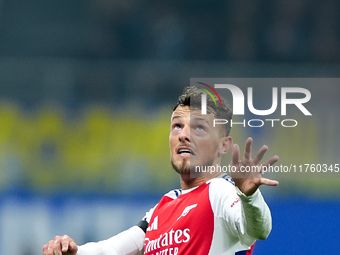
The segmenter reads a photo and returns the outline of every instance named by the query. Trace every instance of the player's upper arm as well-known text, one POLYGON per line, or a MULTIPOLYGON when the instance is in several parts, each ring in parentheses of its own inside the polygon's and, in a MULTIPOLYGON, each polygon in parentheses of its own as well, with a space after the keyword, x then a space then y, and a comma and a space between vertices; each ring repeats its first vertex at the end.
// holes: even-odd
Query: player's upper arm
POLYGON ((269 209, 262 196, 260 190, 257 190, 252 196, 246 196, 237 191, 237 188, 229 182, 221 178, 218 178, 213 180, 210 185, 210 194, 212 206, 215 216, 223 218, 227 231, 232 235, 237 236, 242 243, 247 246, 251 246, 255 241, 257 239, 265 239, 269 234, 271 230, 271 217, 269 209))
POLYGON ((106 240, 98 242, 91 242, 81 246, 79 248, 77 255, 138 255, 143 254, 145 235, 146 229, 156 205, 154 208, 150 209, 142 219, 137 225, 110 238, 106 240))
POLYGON ((243 212, 243 207, 242 202, 240 198, 237 194, 235 186, 231 183, 221 178, 218 178, 210 183, 210 196, 212 208, 214 212, 215 217, 223 218, 224 226, 229 234, 238 238, 243 245, 247 246, 251 246, 255 241, 257 239, 247 234, 247 222, 243 212))
POLYGON ((238 217, 241 211, 241 203, 239 198, 237 195, 235 187, 233 184, 221 178, 216 178, 211 181, 209 189, 209 193, 212 209, 214 213, 214 216, 223 219, 226 228, 229 233, 234 236, 238 236, 238 229, 237 225, 238 217))

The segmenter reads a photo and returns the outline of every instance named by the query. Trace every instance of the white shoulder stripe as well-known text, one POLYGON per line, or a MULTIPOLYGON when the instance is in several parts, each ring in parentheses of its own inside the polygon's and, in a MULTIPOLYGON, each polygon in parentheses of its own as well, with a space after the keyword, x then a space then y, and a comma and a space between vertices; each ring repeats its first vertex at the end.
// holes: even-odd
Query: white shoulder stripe
POLYGON ((180 189, 175 189, 177 190, 173 190, 164 195, 165 196, 169 197, 170 198, 175 199, 179 197, 182 193, 182 190, 180 189))

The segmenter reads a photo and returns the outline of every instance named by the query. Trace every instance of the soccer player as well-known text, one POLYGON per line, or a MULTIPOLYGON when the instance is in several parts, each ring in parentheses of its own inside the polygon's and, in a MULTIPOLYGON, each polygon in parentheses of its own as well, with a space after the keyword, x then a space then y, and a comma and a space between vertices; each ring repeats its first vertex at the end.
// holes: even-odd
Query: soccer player
MULTIPOLYGON (((271 215, 268 207, 263 198, 259 189, 260 185, 277 186, 278 181, 263 178, 258 165, 269 147, 263 145, 253 159, 252 156, 252 138, 248 138, 245 143, 244 155, 240 158, 240 150, 229 135, 230 125, 219 125, 214 127, 213 122, 214 118, 231 120, 232 114, 224 100, 222 105, 216 105, 209 97, 207 101, 207 114, 202 116, 199 102, 203 91, 193 86, 186 88, 174 108, 171 118, 171 128, 169 138, 171 161, 173 167, 180 176, 181 189, 173 190, 163 196, 157 205, 148 212, 139 224, 123 232, 104 241, 89 243, 79 246, 68 236, 57 236, 43 247, 43 255, 135 255, 139 254, 156 255, 189 255, 198 254, 229 255, 252 254, 253 245, 257 239, 262 240, 267 238, 271 230, 271 215), (193 173, 197 166, 204 167, 220 165, 222 156, 231 150, 232 155, 230 164, 237 173, 234 179, 223 173, 203 173, 193 178, 193 173), (259 170, 244 172, 240 170, 245 167, 259 170)), ((273 156, 264 165, 268 166, 273 164, 278 160, 278 156, 273 156)))

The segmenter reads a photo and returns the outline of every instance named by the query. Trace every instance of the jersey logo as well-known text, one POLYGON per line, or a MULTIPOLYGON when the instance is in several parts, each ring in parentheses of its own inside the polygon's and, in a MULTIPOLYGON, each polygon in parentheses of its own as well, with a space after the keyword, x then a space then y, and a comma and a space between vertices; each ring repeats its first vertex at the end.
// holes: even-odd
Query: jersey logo
POLYGON ((197 204, 192 204, 194 205, 187 206, 183 211, 181 215, 177 220, 178 220, 182 217, 186 216, 189 212, 189 211, 197 206, 197 204))
POLYGON ((157 215, 154 219, 153 223, 147 228, 147 231, 157 230, 158 228, 158 217, 157 215))

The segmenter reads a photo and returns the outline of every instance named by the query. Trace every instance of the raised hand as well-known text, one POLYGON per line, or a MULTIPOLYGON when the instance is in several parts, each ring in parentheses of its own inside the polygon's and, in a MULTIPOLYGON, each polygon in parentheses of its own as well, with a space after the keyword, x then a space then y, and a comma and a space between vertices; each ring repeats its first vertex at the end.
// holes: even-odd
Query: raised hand
MULTIPOLYGON (((234 143, 232 150, 232 157, 230 165, 237 170, 233 173, 231 175, 236 185, 244 194, 248 196, 253 194, 257 190, 260 185, 276 186, 279 184, 278 181, 265 178, 262 177, 262 173, 259 165, 264 155, 268 149, 267 145, 263 145, 253 159, 251 158, 252 150, 252 145, 253 139, 250 137, 246 140, 244 152, 244 156, 240 160, 240 149, 238 145, 234 143)), ((278 156, 274 156, 267 161, 263 166, 268 167, 272 165, 278 161, 279 157, 278 156)))
POLYGON ((77 251, 78 251, 78 247, 74 241, 73 240, 73 239, 66 235, 62 236, 56 236, 52 241, 51 239, 48 243, 43 246, 43 255, 76 255, 77 251))

